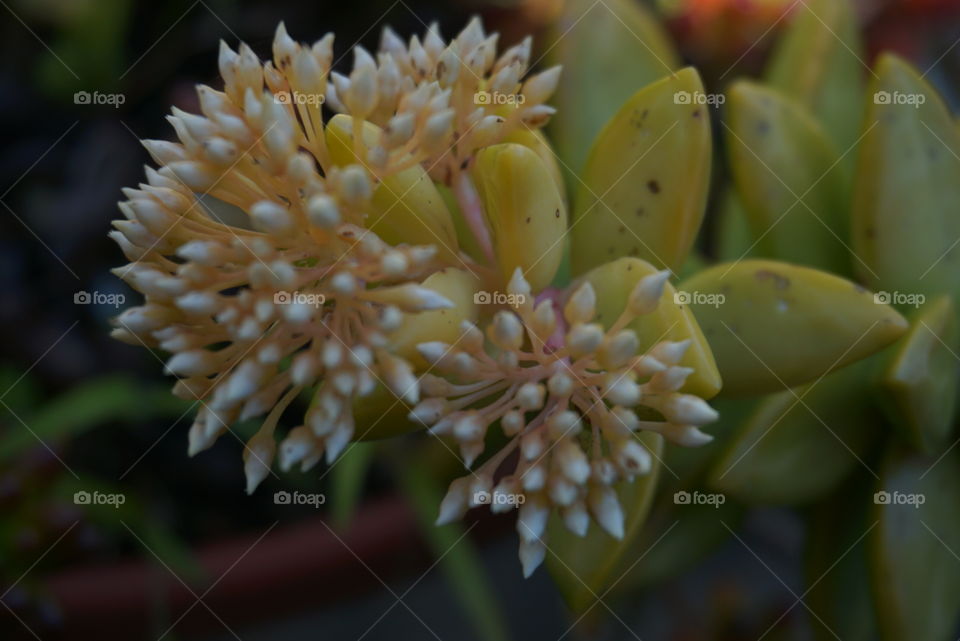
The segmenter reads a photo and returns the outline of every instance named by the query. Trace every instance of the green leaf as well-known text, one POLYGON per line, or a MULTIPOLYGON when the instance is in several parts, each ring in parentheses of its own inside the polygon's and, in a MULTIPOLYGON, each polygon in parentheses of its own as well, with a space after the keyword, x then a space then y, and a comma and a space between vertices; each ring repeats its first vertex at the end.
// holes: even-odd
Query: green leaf
POLYGON ((405 495, 412 505, 421 529, 462 607, 472 622, 474 632, 485 641, 503 641, 509 638, 504 618, 493 589, 476 548, 468 537, 461 524, 454 523, 439 527, 435 525, 437 507, 441 502, 444 492, 435 482, 427 467, 419 464, 405 464, 396 466, 399 481, 405 495))
POLYGON ((768 83, 805 104, 821 122, 841 153, 850 148, 857 139, 862 115, 863 77, 866 72, 858 19, 850 0, 806 0, 795 5, 795 14, 773 53, 766 74, 768 83))
POLYGON ((872 518, 880 523, 869 535, 874 596, 879 617, 881 641, 946 641, 954 638, 960 611, 960 517, 956 506, 960 505, 960 452, 955 450, 940 459, 892 449, 882 469, 878 491, 887 493, 875 496, 872 518), (910 497, 923 497, 922 505, 911 504, 910 497))
POLYGON ((563 65, 562 80, 551 102, 559 109, 551 122, 551 133, 566 170, 573 175, 579 174, 596 135, 624 102, 639 89, 679 68, 680 60, 661 24, 642 4, 633 0, 607 0, 599 4, 589 0, 569 0, 545 41, 544 48, 551 63, 563 65))
POLYGON ((546 562, 551 575, 568 605, 576 613, 584 612, 602 598, 611 583, 616 582, 633 561, 626 556, 633 541, 639 534, 651 505, 660 472, 663 441, 659 435, 646 432, 638 437, 653 454, 654 464, 650 473, 631 482, 621 482, 616 489, 625 518, 624 538, 618 542, 593 522, 583 539, 569 531, 555 513, 549 520, 546 540, 548 547, 546 562))
POLYGON ((941 452, 949 446, 954 437, 957 392, 960 381, 960 366, 957 355, 960 350, 960 341, 954 309, 949 296, 943 296, 926 305, 911 317, 911 328, 907 335, 897 343, 887 368, 880 381, 894 417, 894 424, 902 428, 909 442, 916 448, 931 454, 941 452))
MULTIPOLYGON (((960 282, 955 267, 960 257, 960 215, 960 133, 941 97, 908 63, 890 54, 881 57, 876 67, 877 77, 870 86, 864 136, 860 147, 854 191, 852 248, 866 265, 858 265, 863 279, 875 289, 900 294, 923 294, 930 298, 945 293, 960 296, 960 282)), ((902 307, 908 310, 910 298, 904 296, 902 307)))
POLYGON ((769 396, 760 402, 746 421, 741 425, 714 464, 709 474, 708 486, 739 501, 763 504, 796 504, 817 499, 836 487, 855 469, 860 466, 880 422, 876 412, 872 410, 872 395, 868 385, 869 371, 875 364, 868 360, 844 368, 808 385, 769 396))
POLYGON ((840 168, 838 153, 818 123, 803 106, 777 91, 748 81, 738 81, 728 90, 727 129, 728 154, 735 183, 758 245, 758 255, 794 262, 842 274, 849 273, 847 221, 848 196, 845 181, 840 168))
POLYGON ((875 353, 901 336, 907 329, 907 321, 890 306, 876 303, 873 295, 854 283, 822 271, 781 262, 754 259, 714 266, 685 281, 677 288, 689 294, 693 311, 714 354, 723 382, 723 394, 746 396, 777 392, 812 381, 824 374, 875 353))
POLYGON ((702 80, 693 68, 685 68, 636 92, 620 108, 594 141, 580 182, 574 185, 573 223, 570 232, 573 275, 577 276, 604 262, 627 256, 640 258, 660 268, 679 269, 694 243, 703 219, 709 187, 712 142, 708 107, 697 102, 693 97, 704 95, 702 80))
POLYGON ((153 389, 144 389, 129 379, 121 377, 107 377, 80 384, 67 392, 49 401, 34 416, 20 416, 30 429, 25 428, 14 419, 12 428, 0 440, 0 461, 10 460, 41 441, 50 444, 73 437, 113 420, 139 421, 159 416, 175 416, 186 411, 190 404, 171 395, 167 390, 153 389))
POLYGON ((351 521, 361 497, 367 475, 373 462, 376 449, 375 444, 359 442, 353 444, 346 450, 337 463, 330 471, 332 492, 331 503, 332 519, 339 529, 346 528, 351 521))
POLYGON ((716 218, 716 228, 715 241, 717 258, 721 261, 735 261, 750 257, 756 257, 756 251, 755 239, 742 203, 735 188, 727 188, 724 193, 716 218))
POLYGON ((865 472, 856 475, 837 492, 814 508, 810 515, 806 545, 805 573, 809 587, 804 599, 806 604, 815 614, 810 623, 819 641, 836 641, 837 636, 845 641, 873 641, 876 637, 876 614, 870 591, 868 546, 867 537, 876 522, 868 519, 872 500, 872 476, 865 472))

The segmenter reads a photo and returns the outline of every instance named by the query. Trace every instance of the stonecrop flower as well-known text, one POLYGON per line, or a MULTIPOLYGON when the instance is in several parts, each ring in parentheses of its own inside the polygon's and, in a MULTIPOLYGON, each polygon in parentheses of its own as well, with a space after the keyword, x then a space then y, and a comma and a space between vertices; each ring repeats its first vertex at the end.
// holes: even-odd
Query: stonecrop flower
POLYGON ((499 480, 498 490, 523 491, 528 498, 520 513, 521 557, 527 575, 543 560, 545 516, 556 506, 570 530, 583 535, 592 515, 611 536, 623 536, 623 517, 612 485, 650 469, 650 455, 633 435, 647 429, 684 444, 698 444, 709 438, 697 429, 716 415, 699 397, 678 392, 693 370, 679 364, 690 341, 658 341, 644 350, 630 323, 658 307, 669 272, 658 272, 639 281, 621 316, 607 328, 595 320, 596 294, 588 282, 569 293, 550 287, 560 263, 568 221, 562 179, 547 140, 537 131, 554 111, 546 102, 559 82, 559 67, 529 76, 530 38, 497 56, 497 34, 486 35, 476 18, 448 44, 433 26, 406 44, 387 28, 376 56, 356 46, 350 75, 333 72, 333 35, 311 45, 296 43, 280 24, 273 43, 273 60, 263 62, 243 43, 236 52, 222 43, 219 60, 224 91, 198 86, 201 115, 174 109, 169 119, 180 142, 143 141, 159 169, 146 168, 146 183, 128 190, 112 235, 130 263, 114 272, 146 297, 145 303, 118 316, 114 337, 167 352, 166 371, 178 377, 173 393, 201 405, 188 436, 191 456, 211 446, 235 422, 263 416, 261 427, 246 445, 243 459, 249 493, 268 475, 275 458, 283 470, 334 461, 351 440, 365 437, 390 409, 379 401, 406 406, 414 423, 389 427, 395 433, 427 423, 459 443, 468 468, 484 452, 487 427, 497 421, 512 441, 469 476, 454 482, 441 508, 441 522, 458 517, 474 503, 467 491, 490 491, 498 467, 518 448, 521 455, 515 471, 499 480), (281 415, 302 395, 311 399, 301 424, 277 436, 281 415), (506 288, 515 311, 487 299, 506 288), (381 413, 372 423, 362 417, 372 406, 381 413), (664 420, 636 414, 641 405, 664 420))

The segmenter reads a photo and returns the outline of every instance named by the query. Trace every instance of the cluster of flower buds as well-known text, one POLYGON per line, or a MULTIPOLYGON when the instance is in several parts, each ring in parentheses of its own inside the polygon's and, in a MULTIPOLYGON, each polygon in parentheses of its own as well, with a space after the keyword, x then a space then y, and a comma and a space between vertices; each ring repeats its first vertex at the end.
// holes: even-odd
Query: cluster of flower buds
POLYGON ((624 537, 624 516, 613 485, 650 471, 652 455, 635 436, 642 429, 684 445, 699 445, 712 439, 698 428, 717 419, 717 413, 699 397, 679 392, 693 370, 678 364, 690 343, 661 341, 641 355, 637 334, 627 326, 637 317, 653 312, 659 304, 669 272, 657 272, 638 281, 622 314, 608 330, 594 321, 597 303, 592 285, 585 281, 568 297, 559 318, 553 300, 546 298, 534 305, 529 286, 518 269, 509 285, 509 292, 525 302, 515 311, 497 311, 486 331, 486 339, 496 348, 493 356, 484 350, 485 336, 477 327, 465 322, 463 338, 453 346, 435 342, 419 345, 420 352, 445 378, 426 375, 422 381, 423 400, 413 408, 410 417, 431 426, 433 433, 450 435, 458 442, 468 467, 483 453, 488 427, 497 422, 510 442, 470 474, 453 482, 440 508, 440 524, 457 519, 492 493, 491 510, 504 511, 520 503, 518 523, 521 561, 527 576, 543 561, 545 528, 551 509, 558 509, 567 528, 583 537, 591 517, 614 538, 624 537), (511 453, 518 451, 516 467, 494 483, 495 477, 511 453), (637 416, 640 408, 664 420, 637 416), (525 497, 523 501, 499 500, 501 495, 525 497))
POLYGON ((354 65, 349 77, 333 72, 327 98, 331 107, 358 120, 365 120, 380 126, 379 139, 370 151, 370 164, 375 170, 382 167, 401 168, 411 163, 423 163, 434 180, 451 185, 478 149, 500 142, 513 130, 543 127, 556 109, 543 103, 555 92, 561 68, 555 67, 525 79, 530 59, 531 41, 529 37, 497 57, 497 34, 485 35, 479 19, 474 18, 461 33, 448 44, 440 37, 436 24, 429 27, 422 41, 414 34, 407 45, 389 28, 385 29, 376 59, 360 46, 354 48, 354 65))

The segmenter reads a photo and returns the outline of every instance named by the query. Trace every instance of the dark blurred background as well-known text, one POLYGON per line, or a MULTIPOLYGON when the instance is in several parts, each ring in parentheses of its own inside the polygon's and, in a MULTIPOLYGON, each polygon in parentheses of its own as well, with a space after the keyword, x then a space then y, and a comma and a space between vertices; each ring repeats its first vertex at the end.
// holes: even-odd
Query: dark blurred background
MULTIPOLYGON (((395 468, 418 456, 446 472, 451 462, 421 436, 356 448, 343 470, 269 479, 253 497, 245 497, 239 438, 223 437, 215 448, 193 459, 186 458, 186 434, 195 408, 170 397, 159 356, 109 339, 109 318, 139 298, 108 271, 125 261, 107 234, 123 187, 139 183, 148 156, 137 139, 173 137, 165 118, 171 105, 196 111, 195 83, 218 86, 217 41, 245 42, 266 59, 277 23, 283 19, 294 39, 310 41, 335 31, 339 58, 356 42, 374 50, 386 23, 406 38, 436 20, 448 39, 476 12, 502 34, 501 47, 543 29, 555 14, 558 0, 468 2, 464 0, 232 1, 135 2, 131 0, 0 0, 0 336, 0 639, 33 639, 489 639, 505 634, 514 639, 757 639, 797 598, 799 533, 790 513, 773 511, 750 517, 742 534, 764 563, 735 541, 683 576, 638 599, 602 604, 574 629, 544 568, 527 582, 521 578, 511 517, 482 519, 438 538, 423 527, 443 485, 425 477, 396 482, 395 468), (329 498, 321 508, 277 506, 273 492, 295 488, 329 498), (78 506, 76 492, 123 495, 123 505, 78 506), (75 104, 76 92, 122 95, 120 105, 75 104)), ((773 40, 771 2, 679 0, 659 3, 687 59, 710 72, 740 60, 738 71, 752 72, 773 40)), ((957 2, 875 1, 861 6, 870 52, 893 47, 925 68, 942 57, 931 79, 955 104, 960 55, 957 2)), ((808 638, 799 606, 782 619, 768 638, 808 638)))

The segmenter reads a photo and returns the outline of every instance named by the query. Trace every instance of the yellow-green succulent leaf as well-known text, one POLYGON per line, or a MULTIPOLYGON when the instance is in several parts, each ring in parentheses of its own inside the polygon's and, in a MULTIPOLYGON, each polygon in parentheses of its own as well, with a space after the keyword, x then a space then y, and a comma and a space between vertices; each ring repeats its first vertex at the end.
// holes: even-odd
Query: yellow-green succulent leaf
POLYGON ((752 259, 717 265, 686 280, 677 288, 688 295, 695 315, 714 354, 723 382, 723 394, 744 396, 778 392, 810 382, 829 372, 866 357, 884 348, 905 333, 908 323, 895 309, 878 301, 874 295, 853 282, 819 270, 777 261, 752 259))
POLYGON ((551 120, 550 131, 567 173, 573 177, 580 173, 596 135, 627 99, 639 89, 679 69, 680 59, 661 23, 640 3, 633 0, 607 0, 601 5, 588 0, 570 0, 565 2, 563 12, 547 37, 544 46, 550 63, 563 65, 563 77, 551 102, 558 110, 551 120))
POLYGON ((960 365, 956 356, 960 351, 960 339, 954 307, 949 296, 945 295, 932 301, 910 316, 911 328, 905 337, 894 346, 892 356, 880 380, 894 415, 894 424, 905 429, 907 439, 915 447, 930 454, 939 453, 953 442, 953 438, 957 391, 960 386, 960 365))
POLYGON ((872 364, 869 359, 830 374, 818 381, 764 398, 731 438, 715 461, 708 475, 708 486, 732 499, 751 504, 801 504, 817 499, 834 489, 859 466, 864 465, 863 458, 880 421, 873 407, 868 372, 872 364))
POLYGON ((923 294, 930 298, 945 293, 960 295, 960 283, 955 266, 960 257, 960 178, 960 134, 942 98, 909 64, 891 54, 884 54, 876 66, 877 78, 870 84, 864 138, 860 144, 853 202, 852 249, 864 264, 855 264, 863 280, 876 290, 904 295, 923 294))
POLYGON ((463 215, 453 190, 443 184, 435 184, 451 216, 460 250, 476 261, 481 263, 485 260, 483 251, 463 215))
POLYGON ((829 136, 836 144, 841 154, 853 146, 859 134, 862 115, 863 78, 867 71, 857 15, 850 0, 807 0, 795 5, 795 14, 771 57, 765 76, 770 84, 805 104, 823 125, 829 136))
POLYGON ((567 205, 567 195, 562 171, 558 161, 558 157, 545 135, 539 130, 522 128, 514 130, 504 138, 503 142, 520 144, 534 151, 543 162, 549 171, 559 192, 567 205))
POLYGON ((573 275, 577 276, 603 262, 626 256, 641 258, 661 268, 679 269, 693 244, 704 216, 711 168, 711 138, 708 107, 693 99, 677 98, 705 95, 701 80, 695 69, 685 68, 642 89, 629 98, 599 134, 592 147, 580 180, 574 186, 574 221, 570 231, 573 275))
POLYGON ((878 616, 881 641, 940 641, 954 638, 960 606, 960 573, 956 556, 960 545, 960 453, 955 450, 940 458, 899 451, 892 451, 881 469, 870 520, 879 523, 868 536, 873 594, 878 616))
POLYGON ((479 314, 474 295, 481 287, 480 279, 466 270, 454 268, 446 268, 427 277, 421 284, 427 288, 438 293, 453 303, 454 307, 405 315, 400 326, 388 334, 388 346, 391 353, 407 360, 419 372, 425 371, 429 366, 417 350, 417 345, 425 342, 438 341, 450 344, 455 344, 462 334, 461 323, 465 321, 476 322, 479 314))
POLYGON ((804 601, 814 614, 810 624, 818 641, 836 641, 837 636, 846 641, 872 641, 876 639, 876 612, 870 591, 868 547, 865 536, 874 522, 869 520, 873 496, 873 478, 867 470, 854 476, 827 499, 818 503, 811 511, 807 532, 805 567, 808 588, 804 601))
POLYGON ((735 188, 730 188, 725 191, 717 213, 715 242, 717 259, 724 262, 741 260, 745 258, 757 256, 757 244, 742 202, 735 188))
MULTIPOLYGON (((690 339, 691 343, 679 365, 694 369, 682 391, 708 399, 716 395, 723 384, 709 344, 706 340, 694 315, 688 306, 678 303, 682 299, 672 285, 667 283, 658 307, 652 313, 635 318, 628 327, 636 332, 641 353, 661 341, 681 341, 690 339)), ((595 268, 583 276, 583 280, 591 283, 596 295, 596 322, 608 327, 616 321, 624 309, 630 294, 639 280, 658 271, 650 264, 637 258, 621 258, 595 268)))
POLYGON ((805 107, 777 90, 748 81, 737 81, 728 91, 726 139, 728 155, 735 184, 758 245, 758 255, 806 265, 845 275, 850 272, 847 186, 840 167, 838 154, 823 130, 805 107))
MULTIPOLYGON (((374 189, 371 208, 366 223, 369 228, 390 244, 435 245, 441 255, 453 260, 457 250, 457 237, 451 216, 439 192, 423 168, 417 165, 387 177, 374 189)), ((366 157, 359 157, 354 153, 353 136, 353 119, 349 116, 339 113, 328 122, 325 133, 325 139, 332 162, 339 167, 355 163, 366 164, 366 157)), ((364 143, 363 152, 378 143, 381 129, 372 123, 364 122, 362 132, 364 143)))
POLYGON ((516 143, 505 143, 487 147, 477 153, 471 175, 483 209, 502 283, 506 286, 517 267, 521 267, 534 292, 539 291, 550 284, 561 262, 567 225, 567 212, 561 195, 548 168, 536 153, 527 147, 516 143))
POLYGON ((596 595, 602 595, 611 582, 615 581, 625 553, 640 532, 651 505, 660 472, 660 460, 664 440, 660 436, 649 432, 642 432, 637 438, 652 452, 654 461, 650 473, 635 478, 632 482, 621 481, 615 488, 624 514, 624 538, 617 541, 592 521, 586 536, 580 537, 568 530, 555 512, 548 523, 546 564, 553 579, 571 610, 579 615, 596 602, 596 595))

